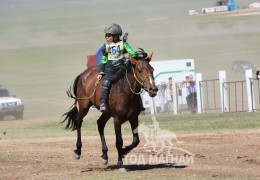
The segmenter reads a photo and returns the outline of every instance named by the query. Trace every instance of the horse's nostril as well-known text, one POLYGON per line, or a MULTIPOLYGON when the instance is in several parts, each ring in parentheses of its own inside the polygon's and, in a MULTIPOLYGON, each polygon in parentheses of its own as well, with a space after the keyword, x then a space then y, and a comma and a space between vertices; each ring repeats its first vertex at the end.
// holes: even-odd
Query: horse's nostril
POLYGON ((150 96, 153 97, 157 95, 158 88, 157 87, 153 88, 154 87, 149 87, 148 90, 150 96))

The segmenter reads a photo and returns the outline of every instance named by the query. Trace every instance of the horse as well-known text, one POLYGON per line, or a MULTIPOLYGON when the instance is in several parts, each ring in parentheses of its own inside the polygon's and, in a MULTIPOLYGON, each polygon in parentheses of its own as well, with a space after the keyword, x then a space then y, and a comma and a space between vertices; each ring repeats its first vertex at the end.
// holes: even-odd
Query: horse
MULTIPOLYGON (((116 146, 118 153, 118 159, 117 164, 118 168, 124 168, 123 161, 124 156, 137 146, 140 142, 137 129, 139 120, 138 121, 138 116, 143 108, 140 95, 141 91, 143 90, 147 91, 150 97, 156 97, 158 89, 155 84, 153 72, 154 70, 150 63, 153 54, 152 52, 149 56, 142 50, 142 55, 139 60, 129 56, 129 59, 125 65, 121 67, 122 77, 113 84, 112 85, 108 101, 108 111, 102 113, 97 121, 98 129, 102 146, 102 151, 101 160, 102 164, 106 165, 108 161, 107 148, 104 132, 104 128, 108 120, 113 116, 114 122, 114 127, 116 138, 116 146), (121 126, 125 121, 129 121, 132 129, 133 140, 130 145, 123 148, 123 141, 121 131, 121 126)), ((75 78, 73 86, 73 94, 71 87, 67 92, 68 96, 75 99, 74 107, 72 106, 68 112, 63 114, 64 118, 63 122, 67 121, 66 129, 77 130, 77 136, 76 149, 73 154, 76 159, 80 159, 82 146, 81 135, 81 128, 83 119, 88 113, 90 107, 94 105, 98 110, 100 107, 100 97, 103 80, 97 81, 98 67, 94 66, 87 69, 75 78)))

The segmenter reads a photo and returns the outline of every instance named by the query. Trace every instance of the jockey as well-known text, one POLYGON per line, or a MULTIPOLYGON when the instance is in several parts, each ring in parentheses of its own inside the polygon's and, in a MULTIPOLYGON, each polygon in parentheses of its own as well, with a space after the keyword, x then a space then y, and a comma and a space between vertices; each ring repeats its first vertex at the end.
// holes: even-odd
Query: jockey
POLYGON ((104 113, 107 109, 107 103, 110 90, 111 86, 111 81, 110 77, 114 74, 113 69, 120 65, 124 65, 125 61, 124 54, 127 53, 132 57, 137 58, 138 56, 137 52, 126 42, 127 36, 127 34, 124 35, 123 40, 120 39, 121 34, 122 36, 122 31, 121 27, 117 24, 113 24, 104 29, 106 42, 105 42, 102 50, 103 54, 102 60, 100 65, 99 68, 99 73, 97 77, 98 81, 99 80, 104 76, 103 84, 101 94, 101 100, 100 111, 104 113))

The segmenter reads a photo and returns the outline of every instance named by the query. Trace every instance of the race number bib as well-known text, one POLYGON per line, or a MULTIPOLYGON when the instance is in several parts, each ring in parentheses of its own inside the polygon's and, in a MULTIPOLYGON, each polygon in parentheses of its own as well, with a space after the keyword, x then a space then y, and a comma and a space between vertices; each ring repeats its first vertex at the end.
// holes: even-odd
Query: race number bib
POLYGON ((121 42, 114 43, 110 43, 106 44, 106 50, 108 53, 108 60, 118 60, 123 58, 124 57, 123 54, 123 41, 119 41, 121 42))

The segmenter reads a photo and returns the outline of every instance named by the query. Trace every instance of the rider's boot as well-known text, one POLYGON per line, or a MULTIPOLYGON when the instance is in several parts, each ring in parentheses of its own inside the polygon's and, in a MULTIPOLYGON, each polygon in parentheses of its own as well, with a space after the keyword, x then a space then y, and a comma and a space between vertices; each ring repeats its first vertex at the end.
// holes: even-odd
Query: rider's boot
POLYGON ((101 100, 100 111, 103 112, 107 111, 108 108, 107 107, 108 98, 110 89, 111 83, 109 80, 105 80, 104 79, 103 84, 101 95, 101 100))

